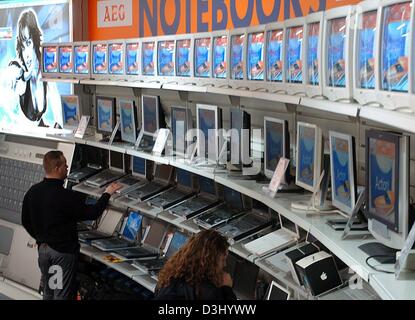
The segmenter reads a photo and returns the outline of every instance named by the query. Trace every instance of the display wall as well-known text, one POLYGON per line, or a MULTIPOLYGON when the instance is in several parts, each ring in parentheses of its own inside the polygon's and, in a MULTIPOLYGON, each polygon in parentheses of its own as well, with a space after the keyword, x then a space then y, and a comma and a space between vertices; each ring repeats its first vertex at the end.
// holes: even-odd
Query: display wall
POLYGON ((159 35, 193 33, 231 29, 259 25, 292 18, 305 16, 311 13, 351 4, 358 4, 360 0, 347 0, 343 1, 329 0, 237 0, 123 0, 119 1, 107 0, 88 0, 89 23, 88 23, 90 40, 104 40, 120 38, 133 38, 159 35))

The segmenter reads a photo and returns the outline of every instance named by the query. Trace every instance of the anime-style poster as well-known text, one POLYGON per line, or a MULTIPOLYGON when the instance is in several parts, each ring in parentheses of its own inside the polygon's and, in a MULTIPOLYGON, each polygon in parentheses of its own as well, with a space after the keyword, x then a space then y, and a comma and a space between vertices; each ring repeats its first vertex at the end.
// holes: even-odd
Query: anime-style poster
POLYGON ((8 31, 0 33, 0 97, 0 129, 15 130, 40 127, 62 128, 62 112, 60 95, 67 95, 71 93, 71 85, 52 82, 41 82, 41 47, 42 43, 70 42, 69 11, 69 1, 34 1, 30 3, 26 2, 23 4, 15 3, 0 5, 0 31, 8 31))

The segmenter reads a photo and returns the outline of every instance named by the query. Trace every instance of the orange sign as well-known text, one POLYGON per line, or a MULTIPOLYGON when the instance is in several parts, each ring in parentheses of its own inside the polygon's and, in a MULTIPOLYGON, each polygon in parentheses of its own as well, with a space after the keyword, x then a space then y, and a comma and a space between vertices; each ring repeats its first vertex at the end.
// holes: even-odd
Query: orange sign
MULTIPOLYGON (((89 32, 90 40, 101 40, 133 38, 160 35, 204 32, 245 27, 285 20, 291 18, 306 16, 310 13, 329 9, 335 7, 358 3, 361 0, 346 0, 342 1, 334 0, 128 0, 132 2, 132 20, 129 26, 98 27, 98 21, 104 20, 105 17, 98 17, 102 12, 117 15, 121 8, 112 6, 105 7, 105 3, 98 2, 114 2, 105 0, 89 0, 89 32)), ((119 0, 120 4, 126 0, 119 0)))

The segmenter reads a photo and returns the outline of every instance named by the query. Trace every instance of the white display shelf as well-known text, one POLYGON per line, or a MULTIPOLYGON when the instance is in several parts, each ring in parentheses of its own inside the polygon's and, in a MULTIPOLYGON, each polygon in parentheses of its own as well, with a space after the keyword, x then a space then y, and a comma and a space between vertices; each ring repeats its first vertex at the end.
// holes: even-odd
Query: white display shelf
POLYGON ((144 274, 146 275, 133 276, 133 278, 132 279, 144 287, 152 292, 155 292, 157 281, 150 276, 149 274, 144 274))
POLYGON ((56 82, 63 83, 76 84, 80 83, 80 81, 79 79, 69 78, 47 78, 42 77, 40 80, 44 82, 56 82))
POLYGON ((252 91, 252 98, 268 101, 284 103, 290 104, 297 105, 300 103, 300 99, 302 99, 298 96, 294 96, 285 94, 256 91, 252 91))
POLYGON ((322 111, 327 112, 343 115, 356 118, 358 115, 361 107, 359 104, 334 102, 329 100, 307 98, 303 97, 300 101, 299 104, 306 107, 322 111))
POLYGON ((84 79, 79 81, 79 84, 85 85, 104 86, 109 86, 126 87, 133 88, 154 89, 161 89, 162 85, 160 82, 149 82, 137 80, 137 81, 114 80, 98 80, 88 79, 84 79))
POLYGON ((360 113, 361 119, 369 120, 401 130, 405 132, 415 134, 415 113, 407 113, 398 111, 394 111, 380 108, 370 107, 362 107, 360 113))
POLYGON ((139 276, 144 275, 147 273, 141 271, 134 267, 129 263, 127 262, 123 262, 113 263, 103 259, 107 256, 112 254, 110 252, 106 252, 100 251, 100 252, 93 255, 93 259, 119 272, 123 274, 132 279, 133 279, 134 276, 139 276))
MULTIPOLYGON (((415 274, 411 274, 406 280, 396 280, 394 274, 387 274, 379 272, 374 271, 370 276, 369 283, 379 295, 382 299, 387 300, 415 300, 415 274)), ((385 266, 379 266, 379 268, 384 269, 389 271, 393 271, 393 265, 387 265, 385 266)))
POLYGON ((203 86, 199 86, 191 84, 182 84, 166 83, 162 85, 162 89, 168 90, 179 91, 187 92, 206 93, 207 91, 207 87, 203 86))

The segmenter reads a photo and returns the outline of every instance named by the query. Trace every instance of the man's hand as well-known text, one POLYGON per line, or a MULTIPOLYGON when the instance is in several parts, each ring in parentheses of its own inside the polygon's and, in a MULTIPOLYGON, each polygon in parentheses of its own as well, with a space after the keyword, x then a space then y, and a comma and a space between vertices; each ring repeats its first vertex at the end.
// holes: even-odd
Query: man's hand
POLYGON ((225 272, 224 271, 223 276, 222 286, 227 286, 232 288, 233 286, 233 281, 229 273, 225 272))
POLYGON ((122 185, 116 182, 115 182, 113 183, 112 183, 108 186, 106 187, 105 192, 106 193, 110 194, 111 195, 112 195, 118 190, 122 187, 122 185))

